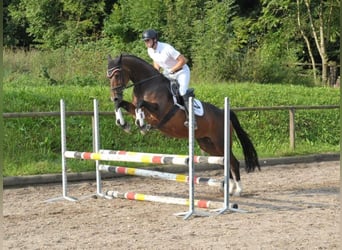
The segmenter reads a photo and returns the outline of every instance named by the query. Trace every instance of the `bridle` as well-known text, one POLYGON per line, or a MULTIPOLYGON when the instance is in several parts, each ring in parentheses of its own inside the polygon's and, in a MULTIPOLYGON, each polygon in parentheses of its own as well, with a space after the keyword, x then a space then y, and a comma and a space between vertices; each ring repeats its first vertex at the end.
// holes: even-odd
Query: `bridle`
POLYGON ((120 72, 119 73, 118 77, 121 79, 117 79, 120 81, 120 85, 115 87, 111 88, 112 91, 116 91, 120 93, 126 88, 123 77, 122 72, 122 68, 120 66, 116 66, 116 67, 111 68, 107 70, 107 78, 111 79, 115 74, 116 72, 120 72))
POLYGON ((121 66, 117 66, 107 70, 107 78, 111 79, 117 71, 118 72, 119 72, 120 81, 120 85, 115 87, 111 88, 112 91, 115 91, 121 93, 123 92, 123 90, 131 87, 139 85, 157 77, 162 76, 164 75, 160 74, 161 73, 153 75, 152 76, 131 84, 126 86, 124 83, 124 79, 123 77, 122 70, 121 66))

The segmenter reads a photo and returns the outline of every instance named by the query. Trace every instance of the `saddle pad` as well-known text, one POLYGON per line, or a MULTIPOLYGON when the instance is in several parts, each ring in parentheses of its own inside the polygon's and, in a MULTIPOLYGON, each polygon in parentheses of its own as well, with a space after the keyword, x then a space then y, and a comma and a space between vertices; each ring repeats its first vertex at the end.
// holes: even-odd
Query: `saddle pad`
POLYGON ((195 115, 199 116, 203 116, 204 112, 203 106, 201 102, 197 99, 194 98, 193 101, 194 101, 193 103, 194 111, 195 115))

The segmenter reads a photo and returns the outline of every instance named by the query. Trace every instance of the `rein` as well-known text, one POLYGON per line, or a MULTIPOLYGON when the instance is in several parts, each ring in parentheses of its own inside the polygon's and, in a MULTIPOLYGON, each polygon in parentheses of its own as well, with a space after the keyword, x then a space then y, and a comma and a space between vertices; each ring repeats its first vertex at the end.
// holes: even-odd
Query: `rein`
POLYGON ((162 74, 157 74, 155 75, 154 75, 150 77, 137 82, 138 83, 134 83, 128 86, 131 87, 132 86, 141 84, 147 81, 155 78, 161 75, 162 74))
POLYGON ((135 83, 134 82, 131 84, 126 86, 125 89, 128 88, 139 85, 145 82, 155 78, 161 75, 162 74, 156 74, 158 75, 154 75, 150 77, 139 81, 135 83))
MULTIPOLYGON (((112 90, 123 89, 125 89, 139 85, 146 82, 152 79, 156 78, 162 74, 157 74, 155 75, 154 75, 145 79, 139 81, 135 83, 134 82, 131 84, 123 87, 122 85, 114 88, 112 88, 112 90)), ((121 67, 115 67, 107 70, 107 76, 108 78, 112 78, 115 72, 120 71, 122 71, 121 67)))

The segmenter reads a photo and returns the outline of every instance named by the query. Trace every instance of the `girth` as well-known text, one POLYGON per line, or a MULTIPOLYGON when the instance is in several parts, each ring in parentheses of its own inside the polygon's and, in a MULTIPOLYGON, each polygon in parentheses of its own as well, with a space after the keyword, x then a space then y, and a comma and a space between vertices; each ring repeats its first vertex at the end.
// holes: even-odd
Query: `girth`
POLYGON ((158 129, 159 129, 169 121, 175 114, 178 111, 179 107, 180 106, 174 105, 172 107, 166 115, 162 118, 160 122, 156 127, 158 129))

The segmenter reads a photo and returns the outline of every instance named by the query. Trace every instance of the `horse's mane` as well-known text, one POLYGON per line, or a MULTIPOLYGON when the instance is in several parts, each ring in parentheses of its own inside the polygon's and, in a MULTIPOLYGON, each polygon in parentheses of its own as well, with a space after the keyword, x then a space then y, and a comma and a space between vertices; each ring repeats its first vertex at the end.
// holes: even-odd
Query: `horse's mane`
POLYGON ((148 62, 141 58, 137 56, 131 54, 125 53, 120 54, 124 57, 131 57, 136 59, 142 62, 142 63, 150 65, 152 68, 152 65, 148 63, 148 62))
POLYGON ((121 53, 120 55, 111 60, 111 62, 109 63, 111 67, 114 67, 119 65, 119 61, 121 57, 124 58, 132 58, 136 60, 137 60, 143 64, 147 67, 148 67, 152 70, 158 71, 152 66, 152 65, 143 59, 137 56, 127 53, 121 53))

